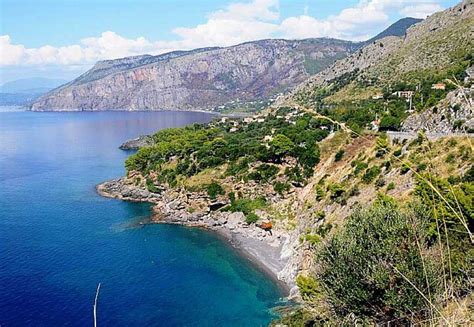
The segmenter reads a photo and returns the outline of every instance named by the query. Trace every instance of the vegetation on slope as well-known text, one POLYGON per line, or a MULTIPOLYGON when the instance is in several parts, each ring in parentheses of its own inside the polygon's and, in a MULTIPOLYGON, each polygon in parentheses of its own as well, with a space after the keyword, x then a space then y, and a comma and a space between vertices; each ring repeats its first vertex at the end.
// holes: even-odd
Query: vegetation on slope
POLYGON ((232 176, 239 176, 244 180, 254 180, 258 182, 272 182, 280 172, 280 168, 276 166, 287 161, 286 169, 283 173, 287 181, 295 183, 303 183, 305 178, 312 175, 312 170, 319 160, 319 152, 318 143, 328 135, 331 124, 327 121, 315 119, 311 115, 303 113, 287 116, 291 111, 287 108, 281 108, 275 112, 258 119, 251 119, 247 122, 240 120, 223 120, 219 122, 215 122, 208 127, 201 125, 197 125, 160 131, 153 136, 154 142, 152 146, 143 148, 126 160, 126 167, 128 171, 138 171, 147 177, 152 171, 156 174, 158 181, 166 183, 171 186, 175 186, 208 169, 220 166, 227 165, 226 174, 232 176))

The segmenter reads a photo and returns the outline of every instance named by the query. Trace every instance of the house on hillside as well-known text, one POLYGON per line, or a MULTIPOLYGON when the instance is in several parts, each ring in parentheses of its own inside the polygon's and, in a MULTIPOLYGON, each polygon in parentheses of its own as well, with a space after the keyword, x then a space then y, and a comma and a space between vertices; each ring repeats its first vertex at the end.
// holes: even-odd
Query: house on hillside
POLYGON ((372 96, 373 101, 374 100, 379 100, 384 98, 383 94, 382 93, 378 93, 372 96))
POLYGON ((446 84, 444 83, 435 83, 437 84, 433 84, 431 88, 433 90, 445 90, 446 88, 446 84))
POLYGON ((414 91, 397 91, 392 94, 400 98, 411 99, 413 97, 414 93, 414 91))
POLYGON ((377 119, 375 120, 370 123, 371 129, 371 130, 376 131, 378 131, 380 126, 380 121, 381 120, 377 119))
POLYGON ((254 122, 254 118, 250 117, 245 117, 243 121, 246 123, 250 123, 254 122))

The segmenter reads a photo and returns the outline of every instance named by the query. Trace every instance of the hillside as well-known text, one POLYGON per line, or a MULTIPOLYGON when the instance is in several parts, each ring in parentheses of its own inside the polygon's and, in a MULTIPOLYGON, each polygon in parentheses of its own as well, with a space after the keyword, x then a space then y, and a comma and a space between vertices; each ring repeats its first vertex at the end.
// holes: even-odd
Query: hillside
POLYGON ((332 94, 338 92, 342 97, 336 97, 332 100, 344 100, 343 91, 351 88, 355 92, 369 86, 380 89, 393 83, 402 81, 409 82, 422 78, 429 74, 442 75, 458 69, 462 62, 472 60, 473 46, 472 28, 474 19, 473 0, 465 0, 461 4, 442 12, 433 14, 424 21, 409 28, 404 37, 390 36, 378 40, 366 46, 350 56, 337 62, 328 68, 312 77, 306 82, 299 86, 294 93, 295 96, 310 98, 317 89, 327 88, 339 81, 338 90, 328 90, 332 94))
POLYGON ((184 110, 211 109, 236 100, 244 102, 265 99, 287 90, 303 81, 310 75, 320 71, 338 59, 346 56, 355 50, 356 44, 344 41, 328 39, 310 39, 298 41, 276 40, 267 40, 251 42, 227 48, 210 48, 188 51, 174 52, 157 56, 142 56, 99 62, 89 71, 70 83, 65 85, 42 97, 31 106, 33 111, 50 110, 165 110, 184 110))

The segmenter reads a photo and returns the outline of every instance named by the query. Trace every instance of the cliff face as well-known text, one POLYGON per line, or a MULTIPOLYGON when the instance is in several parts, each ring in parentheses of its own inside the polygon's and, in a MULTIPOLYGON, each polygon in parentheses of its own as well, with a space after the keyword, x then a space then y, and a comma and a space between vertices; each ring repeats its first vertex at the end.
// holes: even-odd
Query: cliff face
POLYGON ((289 89, 330 65, 335 61, 352 53, 357 47, 356 43, 329 39, 309 39, 298 41, 276 40, 267 40, 252 42, 226 48, 208 48, 189 51, 179 51, 157 56, 140 56, 99 62, 89 71, 70 83, 52 91, 38 99, 30 108, 35 111, 56 110, 173 110, 210 109, 237 99, 241 101, 249 101, 265 98, 289 89))

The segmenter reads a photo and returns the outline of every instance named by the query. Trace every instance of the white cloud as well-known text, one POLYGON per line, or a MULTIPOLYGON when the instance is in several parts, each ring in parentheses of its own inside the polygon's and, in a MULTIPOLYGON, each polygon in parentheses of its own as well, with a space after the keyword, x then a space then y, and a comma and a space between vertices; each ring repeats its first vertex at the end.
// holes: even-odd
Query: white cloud
POLYGON ((439 11, 443 9, 439 4, 435 3, 425 3, 423 4, 422 4, 407 6, 401 9, 400 12, 402 15, 416 18, 420 18, 424 19, 428 16, 435 12, 439 11))
POLYGON ((279 11, 279 0, 255 0, 247 3, 235 3, 231 4, 224 10, 220 10, 210 14, 209 17, 210 19, 214 19, 246 21, 258 20, 263 21, 273 21, 278 19, 280 14, 279 11))
POLYGON ((442 9, 437 0, 361 0, 356 4, 324 19, 317 19, 308 15, 308 11, 306 7, 303 15, 280 20, 279 0, 254 0, 250 2, 233 3, 222 9, 209 14, 207 22, 193 27, 179 27, 172 30, 177 37, 175 41, 150 41, 143 37, 132 39, 125 38, 111 31, 104 32, 100 36, 85 38, 77 44, 60 47, 47 45, 37 48, 28 48, 19 44, 14 44, 8 35, 0 36, 0 66, 31 65, 87 65, 103 59, 109 59, 142 54, 157 54, 179 49, 183 50, 209 46, 227 46, 253 40, 276 37, 292 38, 329 37, 353 40, 364 40, 378 32, 388 25, 393 14, 408 16, 423 17, 442 9))
POLYGON ((11 40, 8 35, 0 36, 0 65, 16 65, 20 64, 25 50, 24 46, 20 45, 15 45, 11 44, 11 40))

